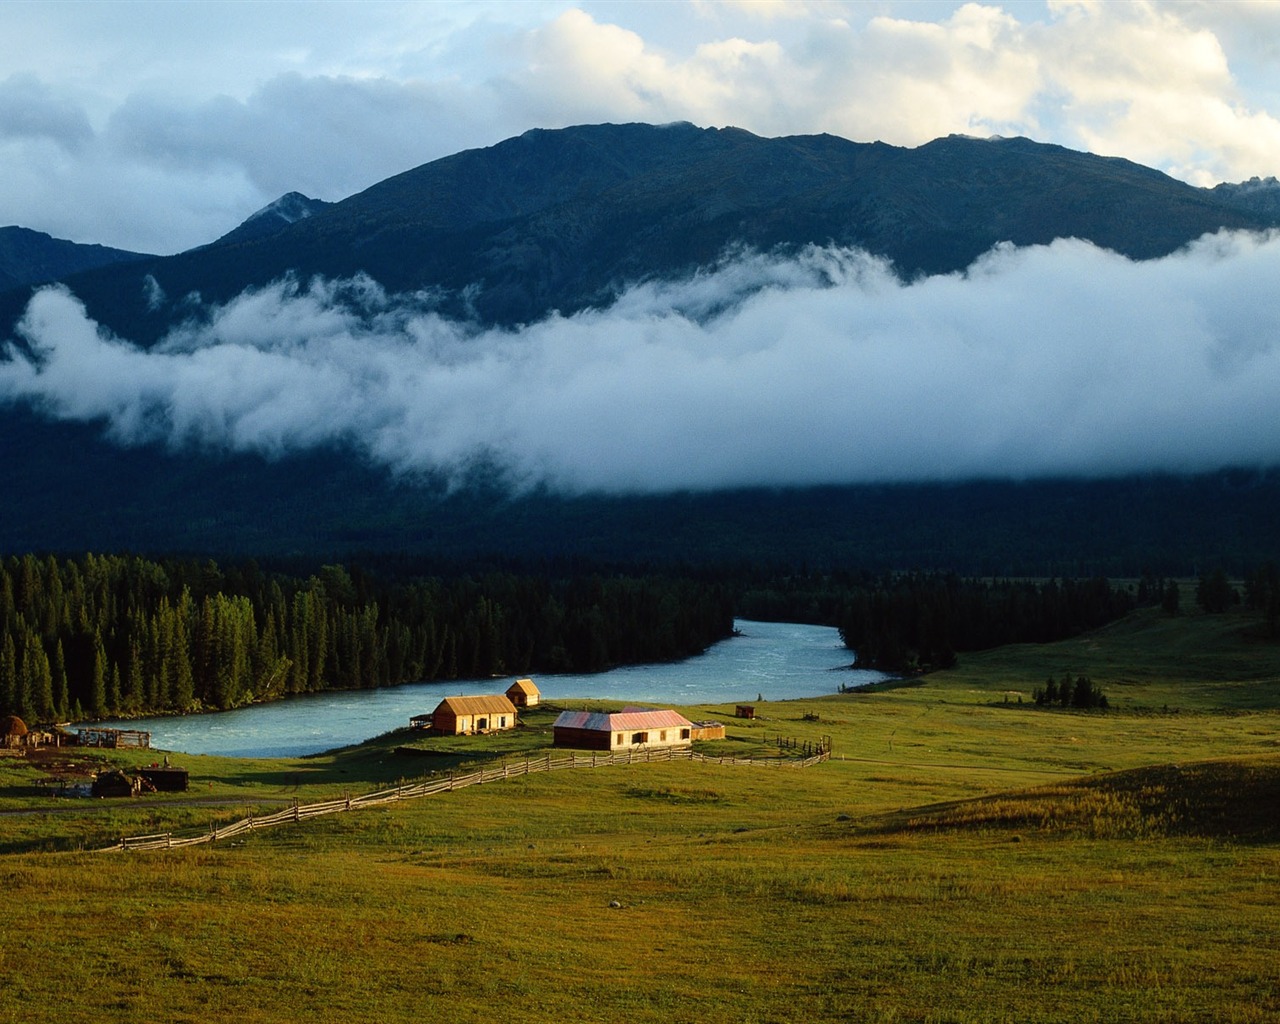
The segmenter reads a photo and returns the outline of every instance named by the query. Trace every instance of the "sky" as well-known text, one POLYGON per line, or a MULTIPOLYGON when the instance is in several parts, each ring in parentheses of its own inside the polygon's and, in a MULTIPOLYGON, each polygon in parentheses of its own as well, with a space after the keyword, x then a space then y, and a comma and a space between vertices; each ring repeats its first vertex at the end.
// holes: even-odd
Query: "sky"
MULTIPOLYGON (((513 484, 582 493, 1004 477, 1090 476, 1280 465, 1280 238, 1222 232, 1159 260, 1135 262, 1073 239, 1021 250, 1001 246, 961 273, 904 283, 883 263, 855 250, 813 249, 794 257, 739 252, 685 280, 632 285, 607 307, 500 331, 447 320, 422 296, 388 295, 370 281, 280 282, 209 310, 147 351, 102 330, 67 289, 42 290, 17 329, 33 355, 0 354, 0 401, 25 401, 58 418, 97 422, 116 442, 279 454, 338 443, 399 474, 443 474, 460 483, 477 463, 500 466, 513 484)), ((0 221, 136 250, 170 253, 215 238, 287 190, 335 201, 410 166, 538 127, 630 120, 740 126, 764 135, 824 132, 911 147, 947 133, 1019 136, 1136 160, 1198 185, 1280 173, 1280 4, 675 2, 651 3, 9 3, 0 5, 0 221)))
POLYGON ((703 126, 735 125, 768 136, 828 132, 851 139, 914 146, 948 133, 1017 135, 1142 162, 1200 186, 1280 173, 1280 4, 1263 1, 1154 3, 1080 0, 992 3, 795 0, 664 0, 660 2, 305 2, 118 2, 114 0, 8 0, 0 5, 0 224, 16 224, 75 240, 164 255, 211 241, 287 191, 338 201, 393 174, 467 148, 490 145, 530 128, 610 121, 690 121, 703 126))

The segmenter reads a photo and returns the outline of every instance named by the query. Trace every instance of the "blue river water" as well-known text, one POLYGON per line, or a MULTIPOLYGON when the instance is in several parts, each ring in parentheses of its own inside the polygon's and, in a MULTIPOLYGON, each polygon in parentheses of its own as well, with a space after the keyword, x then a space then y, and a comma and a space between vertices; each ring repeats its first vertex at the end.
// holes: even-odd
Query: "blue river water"
MULTIPOLYGON (((741 620, 735 624, 740 634, 716 644, 702 654, 680 662, 627 667, 590 675, 542 675, 534 678, 545 700, 593 698, 690 706, 746 703, 818 696, 838 692, 842 684, 852 686, 885 678, 882 673, 849 669, 853 654, 843 646, 835 628, 741 620)), ((304 695, 224 712, 101 723, 105 726, 146 730, 152 733, 152 747, 167 751, 246 757, 286 757, 307 755, 354 744, 407 725, 411 716, 431 712, 444 696, 503 693, 514 677, 408 684, 376 690, 338 691, 304 695)))

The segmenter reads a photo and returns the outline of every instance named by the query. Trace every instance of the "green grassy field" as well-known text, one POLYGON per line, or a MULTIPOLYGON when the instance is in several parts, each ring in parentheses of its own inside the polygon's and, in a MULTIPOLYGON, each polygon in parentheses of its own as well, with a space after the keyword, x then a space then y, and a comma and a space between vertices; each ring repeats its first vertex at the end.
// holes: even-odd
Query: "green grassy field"
POLYGON ((834 740, 832 760, 806 769, 657 763, 533 775, 256 833, 217 846, 130 854, 88 852, 123 835, 189 829, 473 765, 518 761, 546 750, 550 710, 502 737, 428 740, 407 732, 320 757, 275 762, 187 757, 193 792, 136 802, 54 800, 42 792, 22 762, 0 758, 0 811, 0 844, 6 912, 0 923, 0 1020, 259 1021, 517 1021, 1265 1022, 1280 1018, 1280 648, 1251 637, 1247 617, 1141 614, 1101 632, 1048 648, 1017 647, 964 658, 958 669, 883 692, 764 704, 752 723, 725 718, 732 708, 687 708, 696 719, 718 715, 731 729, 707 751, 742 756, 777 754, 776 736, 834 740), (1090 675, 1113 702, 1108 713, 1035 709, 1030 690, 1065 672, 1090 675), (406 744, 434 750, 431 755, 396 752, 406 744))

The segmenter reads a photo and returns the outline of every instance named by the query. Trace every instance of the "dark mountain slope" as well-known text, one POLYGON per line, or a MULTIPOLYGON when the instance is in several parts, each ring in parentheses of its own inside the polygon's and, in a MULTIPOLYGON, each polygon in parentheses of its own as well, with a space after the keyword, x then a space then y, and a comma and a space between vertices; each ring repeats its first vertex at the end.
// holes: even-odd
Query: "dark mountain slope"
MULTIPOLYGON (((236 238, 164 259, 76 276, 69 282, 96 318, 127 337, 151 342, 189 308, 178 306, 190 292, 216 302, 286 275, 342 277, 364 272, 394 291, 438 289, 445 311, 509 325, 605 302, 625 283, 680 274, 711 262, 731 246, 796 247, 811 243, 859 246, 892 260, 903 276, 960 270, 998 242, 1045 243, 1060 237, 1080 237, 1139 259, 1159 256, 1218 228, 1263 229, 1275 219, 1128 161, 1104 158, 1020 139, 982 140, 954 136, 911 149, 818 136, 765 139, 740 130, 632 124, 533 131, 486 149, 468 151, 415 168, 261 238, 236 238), (151 310, 144 276, 156 278, 171 303, 151 310)), ((13 300, 0 313, 15 316, 13 300)))
POLYGON ((957 484, 831 487, 629 497, 565 497, 543 493, 512 497, 481 485, 452 492, 401 482, 343 452, 314 453, 271 462, 255 456, 177 455, 155 447, 120 449, 103 440, 96 426, 48 422, 28 412, 7 412, 0 464, 0 554, 49 551, 78 555, 86 550, 325 560, 374 554, 412 559, 581 558, 608 563, 951 569, 974 574, 1135 576, 1144 571, 1183 576, 1220 567, 1239 574, 1276 557, 1274 514, 1280 503, 1280 473, 1226 472, 1187 478, 1160 476, 1098 481, 980 482, 957 484), (39 459, 7 456, 39 450, 39 459))
POLYGON ((146 255, 97 245, 88 245, 55 238, 47 234, 16 226, 0 227, 0 291, 23 288, 58 280, 78 272, 119 263, 154 258, 146 255))

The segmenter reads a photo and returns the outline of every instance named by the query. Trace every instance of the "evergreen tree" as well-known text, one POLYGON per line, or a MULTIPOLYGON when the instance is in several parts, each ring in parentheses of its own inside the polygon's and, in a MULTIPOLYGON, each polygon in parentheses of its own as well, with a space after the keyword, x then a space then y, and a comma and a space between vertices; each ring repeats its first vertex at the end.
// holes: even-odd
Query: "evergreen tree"
POLYGON ((66 719, 69 713, 69 691, 62 640, 58 639, 54 651, 54 657, 51 667, 53 680, 54 712, 57 721, 62 721, 66 719))
POLYGON ((16 647, 12 633, 5 629, 3 636, 3 642, 0 646, 0 713, 18 713, 19 703, 19 695, 17 657, 16 647))
POLYGON ((100 636, 94 646, 93 656, 90 679, 89 698, 89 711, 92 716, 100 718, 108 714, 107 693, 107 657, 100 636))

